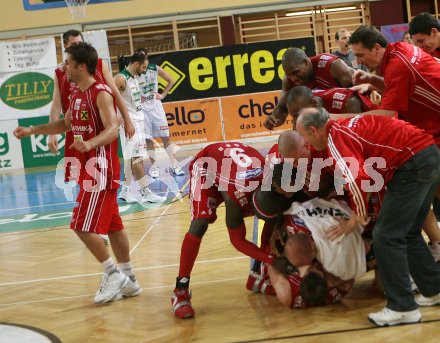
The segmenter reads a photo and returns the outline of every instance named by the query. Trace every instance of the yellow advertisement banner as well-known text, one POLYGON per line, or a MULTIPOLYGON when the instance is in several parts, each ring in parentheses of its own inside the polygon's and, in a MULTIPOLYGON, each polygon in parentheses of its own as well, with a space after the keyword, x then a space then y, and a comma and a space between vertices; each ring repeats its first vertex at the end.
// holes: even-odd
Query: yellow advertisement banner
POLYGON ((185 145, 205 143, 215 142, 223 140, 219 101, 219 98, 210 98, 208 99, 196 100, 168 103, 163 104, 167 119, 170 131, 170 136, 173 142, 178 145, 185 145))
POLYGON ((282 132, 292 127, 292 121, 290 115, 287 119, 285 124, 271 131, 267 130, 263 125, 266 119, 274 110, 279 100, 280 91, 274 91, 265 93, 255 93, 251 94, 226 97, 221 98, 221 104, 224 122, 225 136, 225 140, 236 140, 259 137, 278 135, 282 132))

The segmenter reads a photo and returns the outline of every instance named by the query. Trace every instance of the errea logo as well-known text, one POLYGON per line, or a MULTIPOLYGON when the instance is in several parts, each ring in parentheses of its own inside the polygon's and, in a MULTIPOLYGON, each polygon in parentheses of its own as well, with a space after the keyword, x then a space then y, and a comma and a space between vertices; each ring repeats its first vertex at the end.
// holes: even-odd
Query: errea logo
MULTIPOLYGON (((175 82, 173 86, 169 91, 170 92, 167 93, 172 94, 175 89, 180 85, 185 78, 185 74, 172 64, 170 62, 166 61, 162 63, 160 67, 166 72, 171 75, 175 82)), ((158 80, 158 87, 161 91, 162 90, 164 89, 167 83, 166 82, 163 78, 159 77, 158 80)))

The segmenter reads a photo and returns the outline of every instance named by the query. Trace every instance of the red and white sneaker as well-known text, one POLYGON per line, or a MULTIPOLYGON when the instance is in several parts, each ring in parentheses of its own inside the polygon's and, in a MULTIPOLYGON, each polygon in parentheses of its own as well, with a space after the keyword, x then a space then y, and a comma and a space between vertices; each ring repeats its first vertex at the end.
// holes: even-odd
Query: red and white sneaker
POLYGON ((191 305, 190 298, 191 300, 191 293, 189 289, 185 288, 175 288, 171 300, 175 316, 181 319, 186 319, 194 317, 195 312, 191 305))
POLYGON ((248 277, 247 283, 246 284, 246 288, 250 291, 257 293, 261 293, 267 295, 276 295, 276 293, 272 285, 271 284, 270 279, 265 279, 260 277, 260 275, 255 273, 251 273, 248 277))
POLYGON ((255 272, 251 272, 249 276, 246 284, 246 288, 250 291, 257 293, 261 293, 267 295, 277 295, 271 283, 270 278, 268 274, 268 265, 265 263, 261 263, 260 274, 255 272))

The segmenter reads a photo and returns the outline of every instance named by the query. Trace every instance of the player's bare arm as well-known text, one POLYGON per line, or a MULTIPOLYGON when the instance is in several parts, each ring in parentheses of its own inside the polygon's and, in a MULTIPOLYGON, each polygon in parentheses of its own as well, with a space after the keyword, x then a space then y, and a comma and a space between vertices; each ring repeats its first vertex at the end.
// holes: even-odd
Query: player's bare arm
POLYGON ((264 123, 264 127, 270 130, 283 124, 286 120, 288 114, 288 110, 286 104, 287 94, 291 86, 288 80, 287 76, 284 76, 282 84, 282 89, 279 101, 276 107, 271 115, 267 117, 264 123))
POLYGON ((69 131, 71 126, 67 126, 65 119, 60 119, 56 121, 46 124, 36 126, 28 127, 17 127, 13 132, 15 137, 19 139, 28 136, 35 134, 41 134, 45 135, 52 134, 54 135, 69 131))
POLYGON ((125 91, 126 87, 126 79, 122 75, 118 74, 114 77, 115 84, 118 90, 118 91, 122 92, 125 91))
POLYGON ((344 61, 340 59, 335 59, 331 65, 330 70, 330 71, 332 75, 337 81, 339 85, 340 86, 346 88, 353 86, 353 82, 352 77, 355 71, 355 70, 347 65, 344 61))
POLYGON ((290 285, 288 281, 284 275, 276 268, 272 266, 269 266, 268 271, 271 282, 275 290, 278 300, 283 304, 290 307, 292 300, 292 295, 290 285))
MULTIPOLYGON (((125 77, 119 74, 116 74, 114 78, 115 84, 119 91, 121 92, 125 91, 127 83, 125 77)), ((120 111, 118 111, 117 114, 119 124, 124 125, 124 121, 122 116, 120 113, 120 111)))
MULTIPOLYGON (((54 85, 53 98, 50 110, 49 118, 49 122, 54 122, 60 119, 60 116, 62 112, 61 95, 58 82, 56 74, 53 79, 54 81, 54 85)), ((58 154, 58 140, 56 135, 48 135, 48 148, 54 155, 58 154)))
POLYGON ((167 84, 164 89, 162 93, 159 94, 158 92, 156 95, 156 99, 161 100, 163 100, 167 95, 169 91, 173 86, 175 82, 175 81, 170 74, 165 71, 160 67, 158 65, 158 75, 162 78, 167 82, 167 84))
POLYGON ((105 82, 111 89, 116 101, 116 105, 120 112, 124 121, 124 128, 126 136, 130 139, 135 133, 135 129, 133 124, 129 116, 127 106, 126 108, 125 102, 122 97, 108 68, 104 62, 102 65, 103 75, 105 82))
POLYGON ((226 225, 228 229, 232 229, 237 228, 242 225, 244 225, 243 214, 241 208, 231 199, 227 193, 222 191, 221 193, 223 198, 225 202, 226 212, 226 225))
POLYGON ((109 144, 115 140, 118 136, 118 124, 117 120, 116 113, 113 106, 113 99, 111 95, 107 92, 101 91, 97 96, 96 101, 100 116, 104 126, 104 130, 98 135, 91 139, 87 141, 76 141, 69 147, 77 150, 81 152, 86 152, 98 147, 109 144))

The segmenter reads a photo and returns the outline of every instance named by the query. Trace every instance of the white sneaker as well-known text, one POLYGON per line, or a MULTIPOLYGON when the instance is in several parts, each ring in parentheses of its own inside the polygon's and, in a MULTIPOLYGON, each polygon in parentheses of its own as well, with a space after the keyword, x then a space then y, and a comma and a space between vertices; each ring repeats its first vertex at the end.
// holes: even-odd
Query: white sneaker
POLYGON ((138 201, 136 199, 128 187, 124 186, 123 186, 118 198, 128 203, 134 203, 138 201))
POLYGON ((410 276, 411 292, 414 294, 419 293, 418 287, 417 286, 411 275, 410 276))
POLYGON ((431 252, 436 263, 440 261, 440 243, 438 242, 433 242, 435 243, 430 243, 429 246, 431 252))
POLYGON ((185 172, 180 168, 181 167, 177 165, 171 169, 173 170, 172 171, 174 175, 179 176, 185 175, 185 172))
POLYGON ((402 324, 408 324, 420 322, 421 316, 419 309, 417 309, 410 311, 401 312, 392 310, 386 307, 379 312, 371 313, 368 316, 369 321, 376 325, 381 327, 384 326, 390 326, 402 324))
POLYGON ((99 290, 95 296, 94 301, 96 304, 100 304, 108 302, 113 301, 129 281, 129 278, 118 271, 114 271, 114 272, 110 274, 104 273, 101 280, 101 284, 99 290))
POLYGON ((125 298, 121 291, 117 293, 115 297, 111 300, 112 302, 117 301, 124 299, 125 299, 125 298))
POLYGON ((166 197, 162 197, 152 192, 148 189, 142 195, 142 202, 155 203, 162 203, 166 201, 166 197))
POLYGON ((121 292, 124 297, 132 297, 137 296, 142 293, 142 289, 139 284, 134 275, 130 275, 132 276, 129 276, 129 282, 122 288, 121 292))
POLYGON ((430 297, 426 297, 421 294, 418 294, 415 298, 416 301, 419 305, 424 307, 429 306, 439 305, 440 303, 440 293, 438 294, 430 297))
POLYGON ((159 176, 159 168, 157 167, 151 167, 150 170, 150 176, 153 178, 158 178, 159 176))

